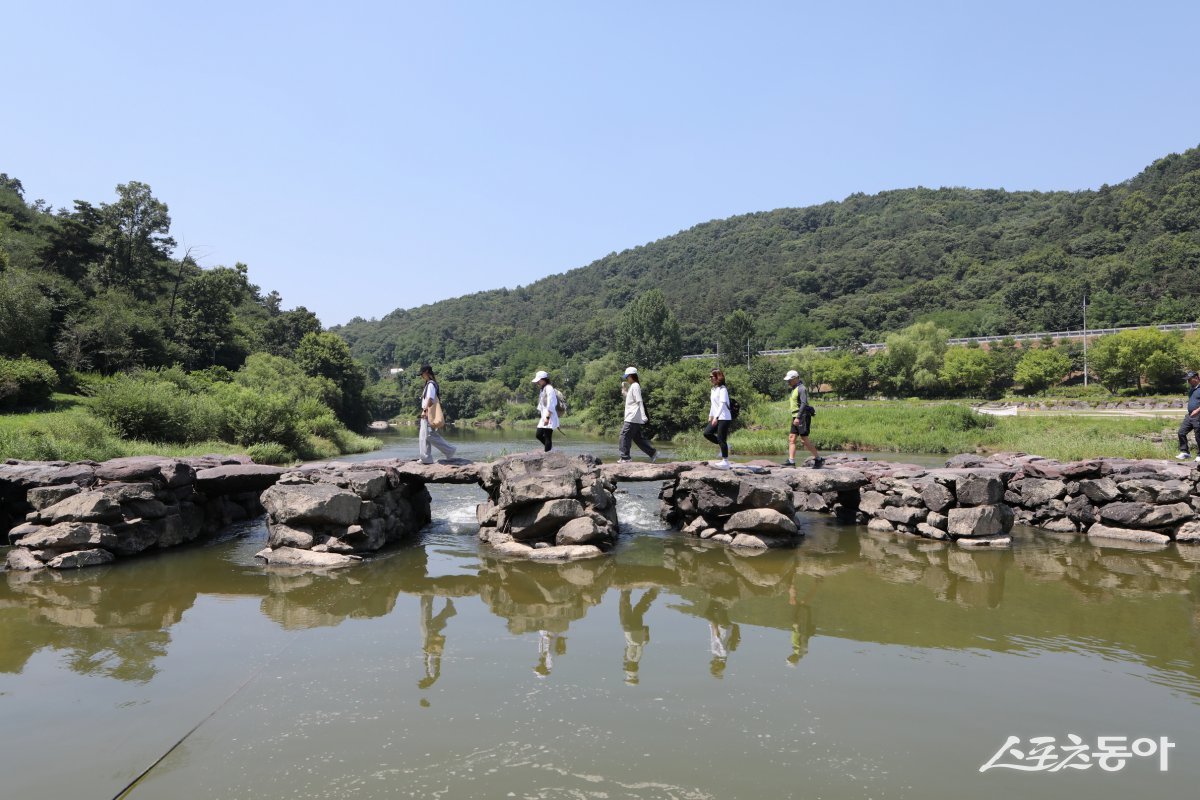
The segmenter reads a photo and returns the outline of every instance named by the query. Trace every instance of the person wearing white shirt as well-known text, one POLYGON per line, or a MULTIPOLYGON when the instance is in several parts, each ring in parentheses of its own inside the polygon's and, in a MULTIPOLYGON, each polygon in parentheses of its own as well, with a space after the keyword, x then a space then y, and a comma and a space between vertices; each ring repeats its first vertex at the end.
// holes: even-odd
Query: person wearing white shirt
POLYGON ((708 418, 708 423, 703 432, 705 438, 719 446, 721 460, 714 465, 719 468, 727 468, 731 466, 728 460, 729 453, 727 439, 732 419, 729 394, 723 371, 715 368, 710 374, 712 386, 710 393, 710 408, 708 418))
POLYGON ((557 393, 550 380, 548 373, 544 371, 538 371, 532 381, 539 386, 539 395, 537 407, 539 414, 539 422, 536 433, 536 438, 543 444, 545 452, 550 452, 552 448, 553 431, 560 425, 557 410, 558 400, 557 393))
POLYGON ((456 452, 456 448, 449 444, 439 432, 430 426, 427 414, 430 407, 439 400, 438 386, 431 366, 427 364, 421 367, 420 375, 425 381, 422 395, 419 425, 419 456, 422 463, 429 464, 433 463, 431 446, 435 446, 448 458, 453 458, 456 452))
POLYGON ((638 373, 636 367, 628 367, 624 373, 624 384, 621 389, 624 396, 624 420, 618 442, 619 462, 631 462, 631 442, 636 444, 649 457, 651 462, 656 461, 656 450, 650 444, 643 432, 643 426, 649 421, 642 395, 638 373))

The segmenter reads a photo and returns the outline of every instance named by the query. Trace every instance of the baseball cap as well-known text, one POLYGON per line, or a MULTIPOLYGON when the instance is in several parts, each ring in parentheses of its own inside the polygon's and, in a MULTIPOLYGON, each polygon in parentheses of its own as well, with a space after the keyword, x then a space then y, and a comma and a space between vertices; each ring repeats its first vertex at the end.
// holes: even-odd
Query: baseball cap
POLYGON ((792 379, 796 379, 800 377, 798 371, 794 370, 789 370, 785 376, 785 382, 791 381, 792 379))
POLYGON ((531 382, 536 383, 541 380, 545 379, 548 380, 549 376, 546 371, 538 371, 535 375, 531 382))
POLYGON ((1189 371, 1186 375, 1187 380, 1188 379, 1196 378, 1200 377, 1200 374, 1195 371, 1189 371))
POLYGON ((624 373, 624 377, 628 377, 632 375, 638 375, 638 370, 632 366, 625 369, 624 373))

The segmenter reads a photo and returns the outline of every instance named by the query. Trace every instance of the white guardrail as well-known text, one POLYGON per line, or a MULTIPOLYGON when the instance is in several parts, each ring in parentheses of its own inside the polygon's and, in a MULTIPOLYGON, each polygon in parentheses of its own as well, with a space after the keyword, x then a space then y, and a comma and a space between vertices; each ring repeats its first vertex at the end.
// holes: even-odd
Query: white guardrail
MULTIPOLYGON (((1054 339, 1081 339, 1085 337, 1085 330, 1075 330, 975 337, 953 338, 948 340, 948 345, 966 345, 972 343, 998 342, 1008 339, 1019 341, 1039 340, 1046 337, 1054 339)), ((1109 335, 1131 330, 1154 329, 1165 331, 1188 331, 1200 329, 1200 323, 1184 323, 1092 329, 1086 331, 1087 338, 1109 335)), ((767 350, 756 351, 758 356, 783 356, 800 352, 803 348, 767 350)), ((716 353, 682 355, 681 360, 718 358, 716 353)), ((862 348, 868 351, 882 350, 886 347, 886 343, 861 343, 862 348)), ((831 352, 840 348, 829 346, 813 347, 816 352, 831 352)))

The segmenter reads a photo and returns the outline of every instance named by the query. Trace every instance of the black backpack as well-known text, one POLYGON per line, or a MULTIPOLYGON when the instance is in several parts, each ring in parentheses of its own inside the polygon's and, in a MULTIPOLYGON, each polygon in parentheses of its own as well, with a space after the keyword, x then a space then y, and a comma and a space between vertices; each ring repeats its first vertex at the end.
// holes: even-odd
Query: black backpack
POLYGON ((730 413, 731 421, 738 419, 740 413, 741 407, 740 403, 730 394, 728 407, 730 413))

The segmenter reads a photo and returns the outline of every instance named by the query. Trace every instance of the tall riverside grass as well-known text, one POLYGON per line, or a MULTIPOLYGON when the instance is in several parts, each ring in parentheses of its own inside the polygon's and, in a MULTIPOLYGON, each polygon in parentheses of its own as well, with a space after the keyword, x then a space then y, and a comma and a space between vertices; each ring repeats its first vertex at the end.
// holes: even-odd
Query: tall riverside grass
MULTIPOLYGON (((841 404, 818 403, 810 439, 821 451, 868 451, 955 454, 963 452, 1023 451, 1066 461, 1103 456, 1139 458, 1163 458, 1174 454, 1174 421, 1127 417, 1100 418, 1064 415, 1044 416, 990 417, 975 413, 964 405, 892 401, 867 401, 841 404), (1160 434, 1162 441, 1152 440, 1160 434)), ((730 446, 737 455, 784 455, 787 449, 788 413, 782 402, 754 407, 744 412, 749 428, 736 431, 730 437, 730 446)), ((716 448, 691 431, 675 438, 680 458, 712 457, 716 448)))

